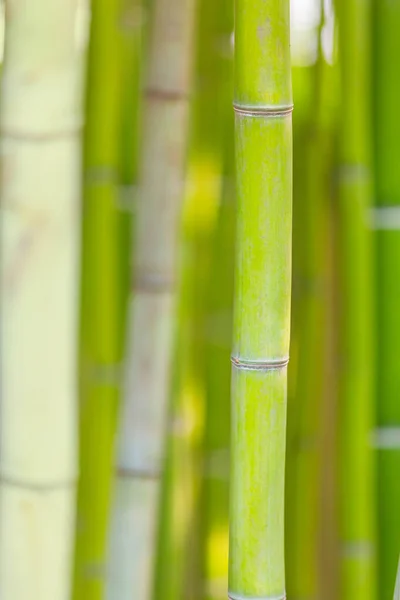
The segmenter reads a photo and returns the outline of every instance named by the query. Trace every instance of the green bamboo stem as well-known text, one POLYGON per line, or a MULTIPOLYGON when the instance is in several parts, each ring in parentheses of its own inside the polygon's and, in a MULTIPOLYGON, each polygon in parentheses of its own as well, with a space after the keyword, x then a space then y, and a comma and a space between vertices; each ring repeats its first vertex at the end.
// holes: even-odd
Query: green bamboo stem
POLYGON ((238 210, 234 310, 234 335, 232 389, 231 473, 229 595, 233 599, 261 597, 285 598, 284 539, 284 489, 287 367, 290 332, 292 177, 291 72, 289 38, 289 0, 238 0, 235 7, 235 74, 236 152, 238 210))
POLYGON ((376 597, 375 583, 374 464, 370 443, 371 429, 373 422, 373 347, 372 256, 371 237, 367 227, 367 217, 371 196, 369 114, 369 39, 370 25, 369 2, 357 0, 344 0, 339 3, 339 56, 341 76, 341 108, 339 124, 339 186, 341 269, 341 327, 340 370, 341 374, 340 395, 340 544, 340 599, 347 600, 356 598, 371 599, 376 597))
POLYGON ((229 358, 232 335, 233 275, 235 220, 234 155, 232 151, 234 134, 233 120, 230 114, 225 137, 225 155, 224 178, 217 225, 213 238, 212 248, 213 258, 209 276, 208 297, 208 318, 205 325, 207 355, 205 372, 206 378, 207 399, 205 419, 204 468, 202 519, 203 544, 202 548, 203 598, 207 600, 223 600, 226 596, 228 573, 228 518, 229 496, 230 388, 230 371, 229 358))
POLYGON ((170 390, 175 308, 176 255, 184 177, 187 134, 188 95, 190 88, 193 31, 195 4, 193 0, 156 0, 153 9, 154 20, 151 30, 149 65, 143 103, 143 142, 135 218, 135 229, 133 249, 134 272, 128 345, 127 379, 119 432, 119 444, 117 464, 117 481, 109 547, 110 566, 107 593, 107 599, 130 600, 134 589, 137 600, 148 600, 152 592, 155 556, 156 523, 165 440, 168 397, 170 390))
POLYGON ((297 387, 294 402, 299 404, 296 411, 296 454, 294 458, 294 489, 287 501, 292 503, 294 513, 292 538, 289 543, 293 546, 290 556, 293 561, 292 576, 287 585, 288 597, 299 598, 318 598, 321 583, 319 575, 319 559, 320 494, 321 446, 320 431, 325 358, 321 349, 324 345, 325 329, 326 285, 325 277, 326 259, 323 250, 326 238, 327 179, 327 143, 328 137, 324 120, 325 107, 322 87, 326 82, 325 73, 326 67, 321 48, 321 36, 323 16, 318 31, 318 55, 313 70, 312 91, 305 149, 307 160, 305 168, 305 191, 300 200, 301 204, 298 210, 302 212, 302 225, 301 234, 303 261, 298 275, 303 289, 301 307, 298 316, 298 339, 299 349, 297 387))
POLYGON ((293 122, 293 154, 296 158, 293 164, 293 245, 291 327, 290 354, 290 362, 288 368, 288 410, 286 444, 285 495, 285 565, 287 588, 290 592, 292 583, 295 579, 298 559, 297 546, 295 542, 297 511, 295 500, 297 481, 296 475, 298 447, 298 431, 300 404, 298 400, 299 364, 300 338, 305 290, 303 275, 305 256, 305 248, 303 230, 306 214, 302 207, 302 203, 307 191, 307 163, 308 157, 304 149, 307 145, 310 107, 311 67, 292 67, 293 92, 296 103, 296 109, 293 122))
POLYGON ((0 597, 5 600, 67 600, 70 596, 70 582, 75 518, 77 425, 76 413, 77 315, 80 207, 81 93, 83 54, 76 38, 77 1, 38 0, 34 3, 17 0, 7 4, 4 71, 1 87, 1 217, 0 221, 1 369, 0 597))
POLYGON ((122 0, 93 0, 91 7, 91 25, 88 58, 84 152, 83 260, 82 273, 80 382, 81 386, 80 419, 80 481, 78 491, 78 506, 75 560, 74 598, 92 600, 103 598, 107 546, 106 542, 113 466, 117 409, 121 386, 122 341, 125 289, 121 277, 121 267, 127 254, 122 253, 121 237, 124 217, 120 209, 120 137, 123 73, 123 26, 126 9, 122 0))
POLYGON ((399 438, 400 416, 400 377, 398 359, 400 351, 400 323, 398 301, 400 290, 399 273, 400 232, 398 222, 400 199, 399 145, 400 127, 399 107, 400 97, 400 86, 394 57, 400 49, 400 7, 398 3, 374 1, 375 44, 374 49, 374 100, 376 199, 373 225, 376 229, 377 345, 377 380, 376 385, 377 431, 376 439, 378 474, 377 488, 378 494, 378 575, 380 600, 390 600, 392 592, 393 573, 397 563, 400 544, 400 525, 397 514, 400 503, 400 483, 397 474, 400 468, 400 449, 399 438))
POLYGON ((205 374, 206 342, 204 334, 207 303, 208 281, 211 258, 211 240, 214 233, 222 180, 221 165, 222 160, 221 151, 224 124, 226 75, 224 71, 224 42, 229 46, 229 38, 222 29, 224 22, 224 3, 217 5, 211 0, 204 0, 199 4, 198 15, 197 51, 191 119, 191 132, 189 146, 189 160, 182 228, 180 283, 176 351, 177 382, 174 390, 170 420, 181 424, 179 428, 174 427, 168 434, 166 470, 162 498, 162 508, 154 596, 172 600, 183 595, 197 598, 200 592, 199 572, 201 527, 199 506, 200 502, 203 428, 205 401, 205 374))

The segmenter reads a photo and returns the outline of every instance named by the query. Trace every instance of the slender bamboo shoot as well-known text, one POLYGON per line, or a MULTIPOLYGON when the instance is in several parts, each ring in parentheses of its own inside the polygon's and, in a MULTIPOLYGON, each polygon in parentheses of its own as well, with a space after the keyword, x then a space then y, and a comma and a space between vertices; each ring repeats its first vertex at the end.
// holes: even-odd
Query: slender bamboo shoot
POLYGON ((373 357, 372 240, 367 224, 372 188, 370 165, 371 155, 371 143, 368 127, 370 115, 369 96, 369 39, 370 25, 369 2, 364 0, 343 0, 338 3, 339 15, 339 55, 341 78, 341 108, 339 120, 339 159, 338 182, 340 221, 341 322, 339 424, 340 468, 340 600, 353 600, 359 598, 370 600, 375 599, 375 566, 376 556, 375 545, 374 466, 370 439, 373 420, 373 357))
POLYGON ((234 312, 234 345, 233 349, 232 400, 229 595, 232 600, 247 598, 285 598, 284 540, 284 489, 287 370, 290 330, 292 195, 292 113, 289 10, 289 0, 237 0, 235 8, 235 89, 237 188, 238 207, 234 312))

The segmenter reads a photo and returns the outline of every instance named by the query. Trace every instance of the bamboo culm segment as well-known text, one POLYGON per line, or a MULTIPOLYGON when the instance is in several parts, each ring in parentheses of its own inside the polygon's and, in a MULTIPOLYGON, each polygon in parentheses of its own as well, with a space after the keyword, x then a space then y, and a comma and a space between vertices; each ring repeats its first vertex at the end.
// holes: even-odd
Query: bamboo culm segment
POLYGON ((2 600, 69 600, 77 469, 76 393, 77 317, 80 199, 81 55, 75 38, 76 0, 39 0, 33 3, 17 0, 6 7, 5 59, 1 90, 1 191, 0 269, 1 309, 1 375, 0 594, 2 600))
POLYGON ((258 0, 254 2, 237 0, 235 10, 235 123, 238 212, 237 219, 233 351, 230 516, 229 594, 231 598, 285 598, 284 548, 284 492, 287 366, 290 332, 292 186, 292 169, 291 74, 289 40, 289 0, 258 0))
POLYGON ((339 534, 340 540, 340 599, 347 600, 358 598, 372 600, 376 599, 375 546, 374 464, 370 438, 373 421, 374 358, 373 353, 373 322, 372 241, 366 218, 370 206, 372 187, 370 171, 371 147, 368 124, 370 116, 369 95, 370 84, 369 79, 370 68, 369 59, 370 3, 357 0, 344 0, 338 2, 339 18, 339 55, 341 79, 341 109, 339 123, 339 165, 338 184, 340 228, 341 330, 341 356, 339 412, 340 416, 339 438, 340 462, 339 534))
POLYGON ((144 121, 139 180, 139 197, 135 221, 133 293, 130 308, 130 328, 128 336, 127 378, 119 432, 118 451, 118 473, 109 551, 110 565, 107 593, 108 600, 131 600, 133 591, 137 600, 148 600, 152 592, 152 582, 154 571, 156 524, 166 427, 167 407, 170 388, 170 368, 174 327, 175 301, 176 256, 181 204, 183 193, 186 139, 195 0, 157 0, 153 9, 154 18, 150 44, 149 70, 143 102, 144 121))
MULTIPOLYGON (((400 426, 400 373, 398 361, 400 350, 400 315, 398 309, 398 300, 400 292, 400 230, 391 213, 398 211, 400 204, 400 171, 398 167, 400 158, 399 142, 400 128, 399 106, 400 100, 400 89, 394 57, 400 52, 400 4, 396 2, 381 2, 374 0, 374 16, 375 44, 373 49, 374 65, 375 150, 374 154, 376 181, 375 191, 377 216, 388 214, 392 231, 379 226, 376 233, 377 347, 377 368, 376 395, 377 424, 383 434, 400 426)), ((378 576, 380 600, 390 600, 392 596, 393 572, 396 567, 400 544, 400 524, 397 516, 400 503, 400 482, 397 474, 400 469, 400 445, 398 440, 389 447, 377 443, 378 537, 378 576)))
POLYGON ((119 188, 120 136, 123 72, 121 19, 124 15, 124 0, 92 0, 91 5, 91 19, 86 90, 86 117, 84 141, 82 256, 81 291, 80 362, 80 477, 78 490, 73 600, 100 600, 104 596, 108 524, 113 473, 117 407, 121 389, 122 337, 125 291, 121 279, 121 266, 129 257, 121 243, 122 221, 124 217, 119 208, 119 188))

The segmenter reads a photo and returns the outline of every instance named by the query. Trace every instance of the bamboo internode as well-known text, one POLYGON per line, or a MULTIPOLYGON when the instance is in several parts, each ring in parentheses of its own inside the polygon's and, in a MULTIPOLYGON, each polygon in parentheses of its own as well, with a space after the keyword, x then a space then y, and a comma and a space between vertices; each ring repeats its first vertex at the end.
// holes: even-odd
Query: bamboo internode
POLYGON ((82 60, 75 38, 76 0, 39 0, 33 4, 18 0, 7 6, 5 56, 1 88, 1 246, 0 250, 1 294, 1 378, 0 595, 3 600, 65 600, 69 599, 75 511, 75 485, 77 474, 76 388, 78 267, 79 259, 80 189, 81 73, 82 60))
POLYGON ((289 37, 289 0, 256 1, 238 0, 235 6, 235 109, 237 187, 238 199, 232 388, 232 430, 229 589, 229 598, 285 598, 284 554, 284 488, 287 366, 290 332, 292 178, 291 74, 289 37))
POLYGON ((107 599, 112 600, 130 600, 133 589, 138 600, 147 600, 151 597, 154 568, 157 515, 160 487, 158 474, 162 471, 167 421, 168 400, 171 382, 170 376, 175 314, 175 288, 168 283, 174 281, 177 263, 177 243, 183 194, 188 116, 188 95, 190 87, 195 8, 194 0, 157 0, 154 7, 154 21, 151 34, 148 72, 143 101, 143 142, 139 174, 139 198, 136 215, 133 255, 134 259, 133 288, 130 306, 126 384, 119 431, 116 486, 113 519, 111 527, 109 554, 109 579, 107 583, 107 599))

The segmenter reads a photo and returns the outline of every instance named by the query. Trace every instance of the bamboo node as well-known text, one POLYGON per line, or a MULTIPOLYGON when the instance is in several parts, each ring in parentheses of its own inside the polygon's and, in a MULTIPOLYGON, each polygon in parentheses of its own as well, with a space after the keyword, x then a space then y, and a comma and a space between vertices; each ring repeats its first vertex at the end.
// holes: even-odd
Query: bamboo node
POLYGON ((124 479, 130 479, 159 480, 161 475, 159 471, 154 469, 147 469, 119 467, 117 470, 117 474, 119 478, 124 479))
POLYGON ((252 117, 261 117, 274 118, 283 117, 291 114, 294 108, 293 104, 278 106, 280 105, 270 106, 249 106, 233 103, 233 108, 236 114, 243 116, 252 117))
POLYGON ((257 596, 250 596, 234 593, 228 591, 228 596, 229 600, 286 600, 286 592, 280 595, 257 596))
POLYGON ((152 87, 148 87, 145 91, 145 95, 148 99, 152 100, 167 102, 173 102, 188 101, 190 97, 189 92, 182 90, 171 90, 159 88, 152 87))
POLYGON ((374 429, 371 433, 371 439, 370 441, 371 445, 374 449, 385 450, 400 450, 400 426, 381 426, 374 429))
POLYGON ((352 541, 344 542, 341 549, 342 558, 348 559, 359 560, 371 560, 374 555, 374 546, 370 541, 366 540, 360 540, 356 541, 352 541))
POLYGON ((68 488, 74 488, 77 483, 77 478, 73 478, 50 482, 40 482, 12 476, 0 473, 0 483, 10 487, 23 489, 28 491, 44 493, 49 492, 54 492, 68 488))
POLYGON ((6 140, 35 143, 36 142, 53 142, 65 139, 66 138, 77 137, 81 134, 83 127, 83 122, 78 122, 69 128, 52 131, 29 131, 9 130, 3 127, 0 132, 1 137, 6 140))
POLYGON ((266 371, 284 369, 288 365, 289 361, 289 357, 259 361, 251 361, 237 357, 232 356, 231 361, 234 367, 238 369, 245 370, 266 371))
POLYGON ((172 293, 176 287, 174 278, 158 273, 140 273, 140 272, 135 275, 134 280, 133 291, 153 294, 172 293))

